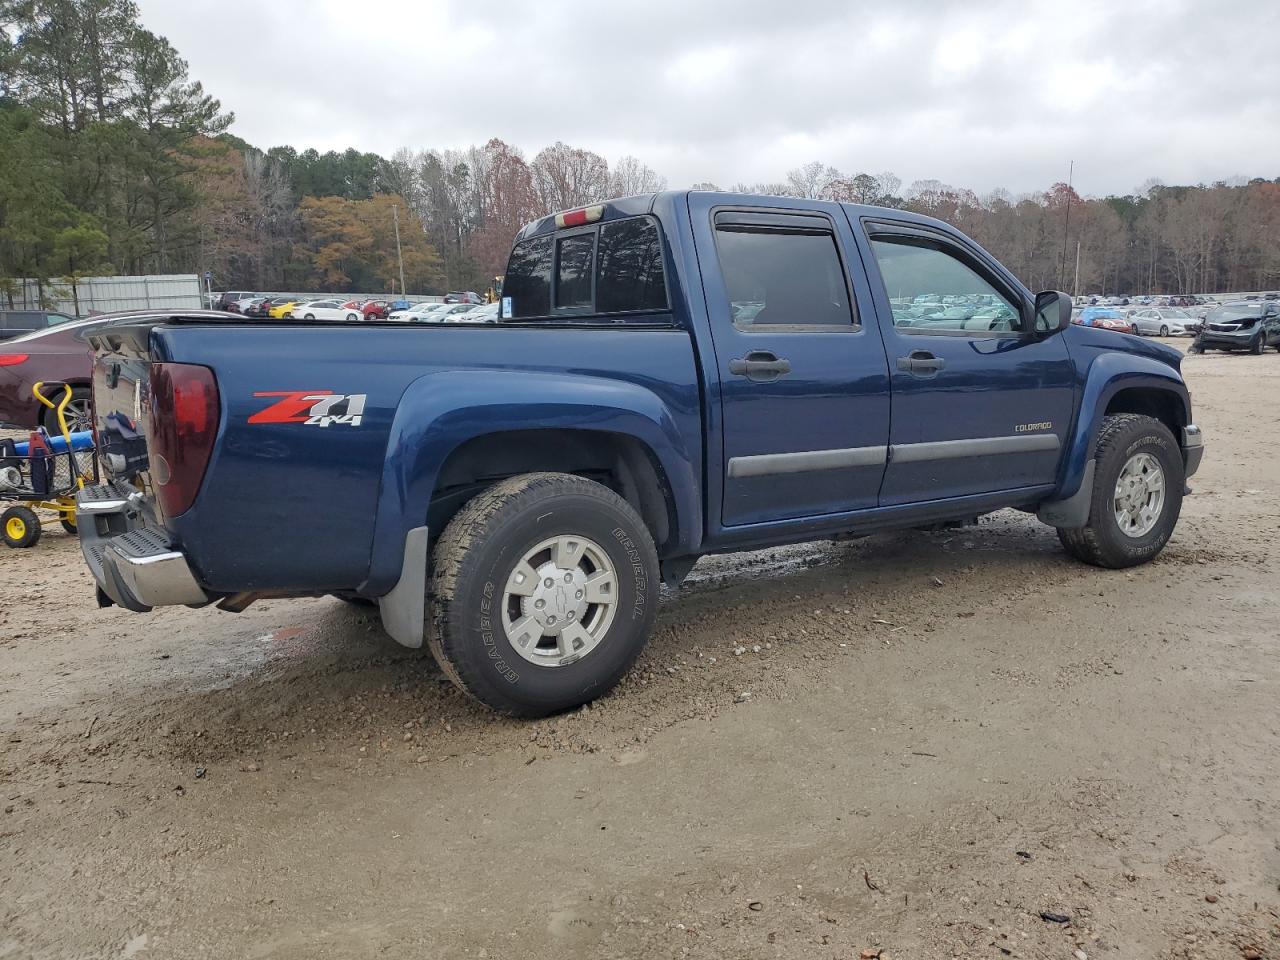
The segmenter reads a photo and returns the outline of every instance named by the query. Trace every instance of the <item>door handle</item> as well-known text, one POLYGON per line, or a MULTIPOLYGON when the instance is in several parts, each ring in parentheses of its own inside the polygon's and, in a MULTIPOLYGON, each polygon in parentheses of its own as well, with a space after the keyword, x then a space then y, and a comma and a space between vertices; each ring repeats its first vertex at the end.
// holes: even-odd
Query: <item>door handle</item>
POLYGON ((789 360, 779 358, 770 351, 752 351, 743 358, 734 358, 729 361, 728 367, 731 374, 759 382, 771 382, 792 371, 789 360))
POLYGON ((916 377, 929 378, 935 376, 938 371, 945 367, 945 360, 926 351, 917 350, 912 352, 909 356, 897 358, 896 364, 898 369, 909 373, 916 377))

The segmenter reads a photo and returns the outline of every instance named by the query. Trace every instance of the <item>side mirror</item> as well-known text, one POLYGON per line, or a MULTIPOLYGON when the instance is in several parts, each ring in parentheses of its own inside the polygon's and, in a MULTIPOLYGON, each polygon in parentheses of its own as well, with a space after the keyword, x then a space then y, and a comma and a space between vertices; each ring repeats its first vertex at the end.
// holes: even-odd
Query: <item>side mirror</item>
POLYGON ((1036 295, 1034 328, 1035 334, 1044 335, 1056 333, 1065 329, 1070 325, 1073 308, 1072 299, 1064 293, 1057 291, 1045 291, 1036 295))

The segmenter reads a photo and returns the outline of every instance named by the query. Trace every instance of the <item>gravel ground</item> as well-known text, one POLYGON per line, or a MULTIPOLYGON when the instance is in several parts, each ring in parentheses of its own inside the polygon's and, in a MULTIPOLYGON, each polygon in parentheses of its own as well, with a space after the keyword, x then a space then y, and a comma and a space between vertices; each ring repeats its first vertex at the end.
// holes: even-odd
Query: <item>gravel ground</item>
POLYGON ((1189 357, 1185 370, 1210 447, 1173 541, 1156 562, 1127 572, 1101 572, 1069 561, 1050 530, 1022 513, 1000 512, 973 528, 813 544, 701 561, 686 587, 667 599, 646 656, 615 694, 582 711, 539 723, 506 721, 469 704, 424 656, 395 648, 371 617, 335 600, 263 602, 240 615, 174 608, 144 616, 97 608, 74 541, 54 525, 34 551, 0 551, 0 957, 547 958, 584 957, 949 957, 1280 958, 1280 612, 1277 608, 1280 446, 1275 427, 1280 355, 1189 357))

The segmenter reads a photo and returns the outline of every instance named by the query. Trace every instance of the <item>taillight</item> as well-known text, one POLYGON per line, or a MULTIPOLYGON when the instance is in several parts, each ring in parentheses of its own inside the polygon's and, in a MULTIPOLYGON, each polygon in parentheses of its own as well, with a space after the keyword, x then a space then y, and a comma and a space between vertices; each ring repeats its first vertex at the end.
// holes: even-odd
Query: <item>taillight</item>
POLYGON ((148 445, 151 477, 155 484, 157 496, 166 515, 172 517, 189 510, 198 492, 212 452, 219 421, 219 396, 213 372, 205 366, 168 362, 151 364, 148 445))
POLYGON ((0 367, 7 366, 12 366, 20 364, 26 361, 30 355, 26 354, 18 354, 0 354, 0 367))

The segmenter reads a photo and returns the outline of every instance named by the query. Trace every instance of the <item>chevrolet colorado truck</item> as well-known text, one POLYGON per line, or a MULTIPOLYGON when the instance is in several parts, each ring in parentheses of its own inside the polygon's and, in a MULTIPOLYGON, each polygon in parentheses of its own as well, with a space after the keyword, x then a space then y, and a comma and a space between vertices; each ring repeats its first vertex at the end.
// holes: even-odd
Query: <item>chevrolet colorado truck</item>
POLYGON ((96 430, 106 481, 80 493, 76 523, 101 602, 139 611, 172 604, 240 610, 258 598, 329 595, 378 606, 387 632, 404 646, 428 646, 452 681, 481 702, 515 715, 539 716, 581 704, 610 690, 637 657, 654 623, 661 583, 677 585, 700 555, 853 534, 970 521, 1004 507, 1036 513, 1078 560, 1113 569, 1151 560, 1170 538, 1204 449, 1175 351, 1147 340, 1070 324, 1071 300, 1059 292, 1032 293, 982 248, 946 223, 902 211, 811 200, 701 192, 666 192, 617 200, 541 218, 519 232, 509 259, 499 323, 468 325, 255 321, 218 312, 154 312, 92 333, 96 430))

